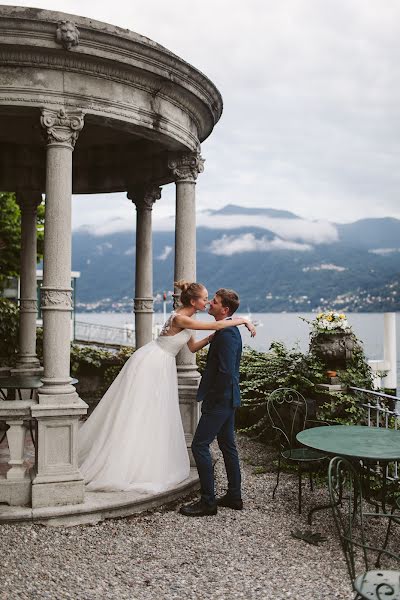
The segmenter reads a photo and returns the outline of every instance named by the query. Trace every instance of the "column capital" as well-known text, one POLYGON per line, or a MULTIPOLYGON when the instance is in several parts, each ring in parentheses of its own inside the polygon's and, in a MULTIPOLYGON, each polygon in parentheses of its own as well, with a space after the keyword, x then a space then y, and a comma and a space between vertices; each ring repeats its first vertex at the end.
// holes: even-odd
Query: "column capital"
POLYGON ((16 190, 16 199, 17 203, 22 210, 27 210, 36 211, 37 207, 41 204, 42 200, 42 193, 37 190, 16 190))
POLYGON ((56 145, 68 148, 73 149, 80 133, 84 125, 84 113, 78 110, 72 111, 66 111, 63 107, 58 110, 43 109, 41 115, 40 122, 45 131, 45 135, 48 146, 56 145))
POLYGON ((204 164, 205 160, 201 157, 200 153, 190 153, 180 154, 171 156, 168 161, 168 166, 174 176, 176 182, 195 182, 199 173, 204 172, 204 164))
POLYGON ((161 198, 162 189, 155 185, 149 185, 145 186, 136 186, 127 191, 127 197, 135 204, 137 209, 152 210, 153 205, 157 200, 161 198))

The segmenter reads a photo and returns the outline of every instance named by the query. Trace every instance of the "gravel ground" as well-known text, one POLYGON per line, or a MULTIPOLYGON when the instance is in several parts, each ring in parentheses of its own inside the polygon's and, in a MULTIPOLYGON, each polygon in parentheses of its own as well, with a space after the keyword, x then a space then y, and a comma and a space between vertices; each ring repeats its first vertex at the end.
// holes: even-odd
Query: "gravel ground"
MULTIPOLYGON (((307 530, 306 512, 311 503, 328 500, 323 487, 311 493, 307 485, 304 492, 304 515, 297 515, 297 478, 284 473, 275 501, 271 497, 276 474, 269 472, 263 474, 263 466, 271 464, 271 452, 262 445, 241 437, 238 441, 242 460, 245 510, 220 509, 217 516, 194 519, 181 516, 178 512, 179 504, 129 518, 109 520, 96 525, 67 528, 49 528, 36 525, 9 525, 1 527, 0 546, 0 599, 30 599, 34 598, 90 600, 105 598, 119 600, 229 600, 237 598, 271 600, 293 599, 298 600, 345 600, 353 597, 330 511, 316 512, 312 530, 326 536, 328 540, 317 546, 292 538, 290 532, 296 529, 307 530)), ((224 492, 225 480, 222 460, 218 460, 216 467, 217 486, 220 493, 224 492)))

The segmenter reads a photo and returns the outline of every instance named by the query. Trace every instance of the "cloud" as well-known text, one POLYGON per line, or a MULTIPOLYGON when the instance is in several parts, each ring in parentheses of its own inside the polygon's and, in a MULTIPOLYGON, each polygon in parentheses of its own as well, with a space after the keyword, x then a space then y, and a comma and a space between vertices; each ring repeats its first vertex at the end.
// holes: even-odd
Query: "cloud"
POLYGON ((134 231, 135 230, 134 226, 130 227, 126 220, 122 218, 117 217, 107 220, 106 222, 95 224, 90 225, 88 224, 82 225, 75 230, 76 231, 82 233, 87 233, 99 237, 121 232, 130 231, 130 230, 134 231))
POLYGON ((112 249, 113 245, 109 242, 104 242, 104 243, 97 245, 96 246, 96 253, 99 255, 103 255, 107 250, 112 249))
MULTIPOLYGON (((224 114, 212 133, 201 147, 206 160, 205 173, 197 181, 198 206, 203 209, 218 208, 232 201, 244 205, 285 208, 309 219, 348 222, 367 217, 400 216, 398 197, 400 171, 397 167, 400 150, 400 70, 398 65, 400 4, 397 0, 368 2, 359 0, 257 0, 244 4, 238 0, 207 0, 189 5, 183 0, 176 0, 172 3, 156 0, 147 3, 99 0, 30 0, 28 5, 80 14, 134 30, 160 43, 205 73, 220 88, 224 101, 224 114)), ((120 211, 130 216, 134 228, 132 212, 109 203, 101 216, 95 196, 73 211, 74 229, 85 223, 99 225, 120 211)), ((25 5, 27 0, 3 0, 3 4, 25 5)), ((164 189, 160 205, 173 206, 173 200, 164 201, 164 189)))
POLYGON ((309 251, 313 248, 310 245, 287 241, 277 238, 269 240, 264 237, 257 239, 251 232, 237 236, 231 235, 225 235, 221 238, 217 240, 213 240, 209 248, 210 253, 218 255, 230 256, 234 254, 248 252, 265 252, 286 250, 299 251, 309 251))
POLYGON ((378 249, 372 249, 367 251, 370 253, 375 254, 381 256, 387 256, 400 252, 400 248, 376 248, 378 249))
POLYGON ((347 268, 329 263, 323 263, 321 264, 316 266, 308 267, 303 267, 302 270, 303 272, 316 271, 321 271, 325 270, 330 271, 342 272, 347 270, 347 268))
POLYGON ((173 246, 166 245, 164 248, 163 252, 157 257, 158 260, 165 261, 171 253, 173 248, 171 247, 173 246))
MULTIPOLYGON (((318 221, 296 218, 290 219, 276 218, 260 215, 249 214, 225 215, 214 214, 210 211, 198 211, 197 216, 197 227, 204 227, 209 229, 230 231, 241 228, 251 228, 264 229, 285 241, 308 245, 328 244, 337 242, 339 237, 336 225, 325 221, 318 221)), ((132 224, 125 218, 115 218, 105 223, 81 227, 79 231, 86 231, 91 234, 99 237, 113 233, 135 230, 132 224)), ((175 230, 175 219, 173 215, 166 216, 162 215, 159 217, 156 212, 153 216, 153 230, 166 232, 175 230)))
POLYGON ((314 221, 302 219, 286 219, 269 217, 261 215, 248 215, 244 214, 232 215, 216 215, 205 212, 199 214, 197 218, 197 226, 201 226, 213 229, 226 229, 231 230, 237 228, 250 227, 254 227, 268 230, 287 240, 298 241, 311 244, 319 244, 337 242, 339 237, 337 229, 334 224, 323 221, 314 221))

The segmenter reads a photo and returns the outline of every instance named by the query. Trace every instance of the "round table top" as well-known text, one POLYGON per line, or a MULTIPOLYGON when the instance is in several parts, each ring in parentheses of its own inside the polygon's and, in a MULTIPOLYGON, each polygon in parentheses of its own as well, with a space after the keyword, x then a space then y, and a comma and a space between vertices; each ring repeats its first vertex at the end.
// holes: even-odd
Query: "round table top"
POLYGON ((0 378, 0 388, 7 389, 35 389, 40 388, 43 384, 41 381, 40 376, 10 376, 8 377, 0 378))
POLYGON ((297 434, 297 440, 304 445, 329 454, 364 459, 387 461, 400 460, 400 431, 391 429, 363 426, 333 425, 335 426, 323 426, 305 430, 297 434))

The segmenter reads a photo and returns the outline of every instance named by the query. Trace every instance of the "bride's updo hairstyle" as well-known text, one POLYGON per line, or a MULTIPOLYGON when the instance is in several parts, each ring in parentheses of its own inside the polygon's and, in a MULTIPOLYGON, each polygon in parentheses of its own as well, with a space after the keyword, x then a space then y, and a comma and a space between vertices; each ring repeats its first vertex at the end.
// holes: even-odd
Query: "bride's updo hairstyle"
POLYGON ((200 297, 205 288, 203 284, 195 282, 189 282, 185 280, 180 280, 174 283, 175 287, 181 290, 179 301, 183 307, 187 307, 191 306, 191 300, 195 300, 200 297))

